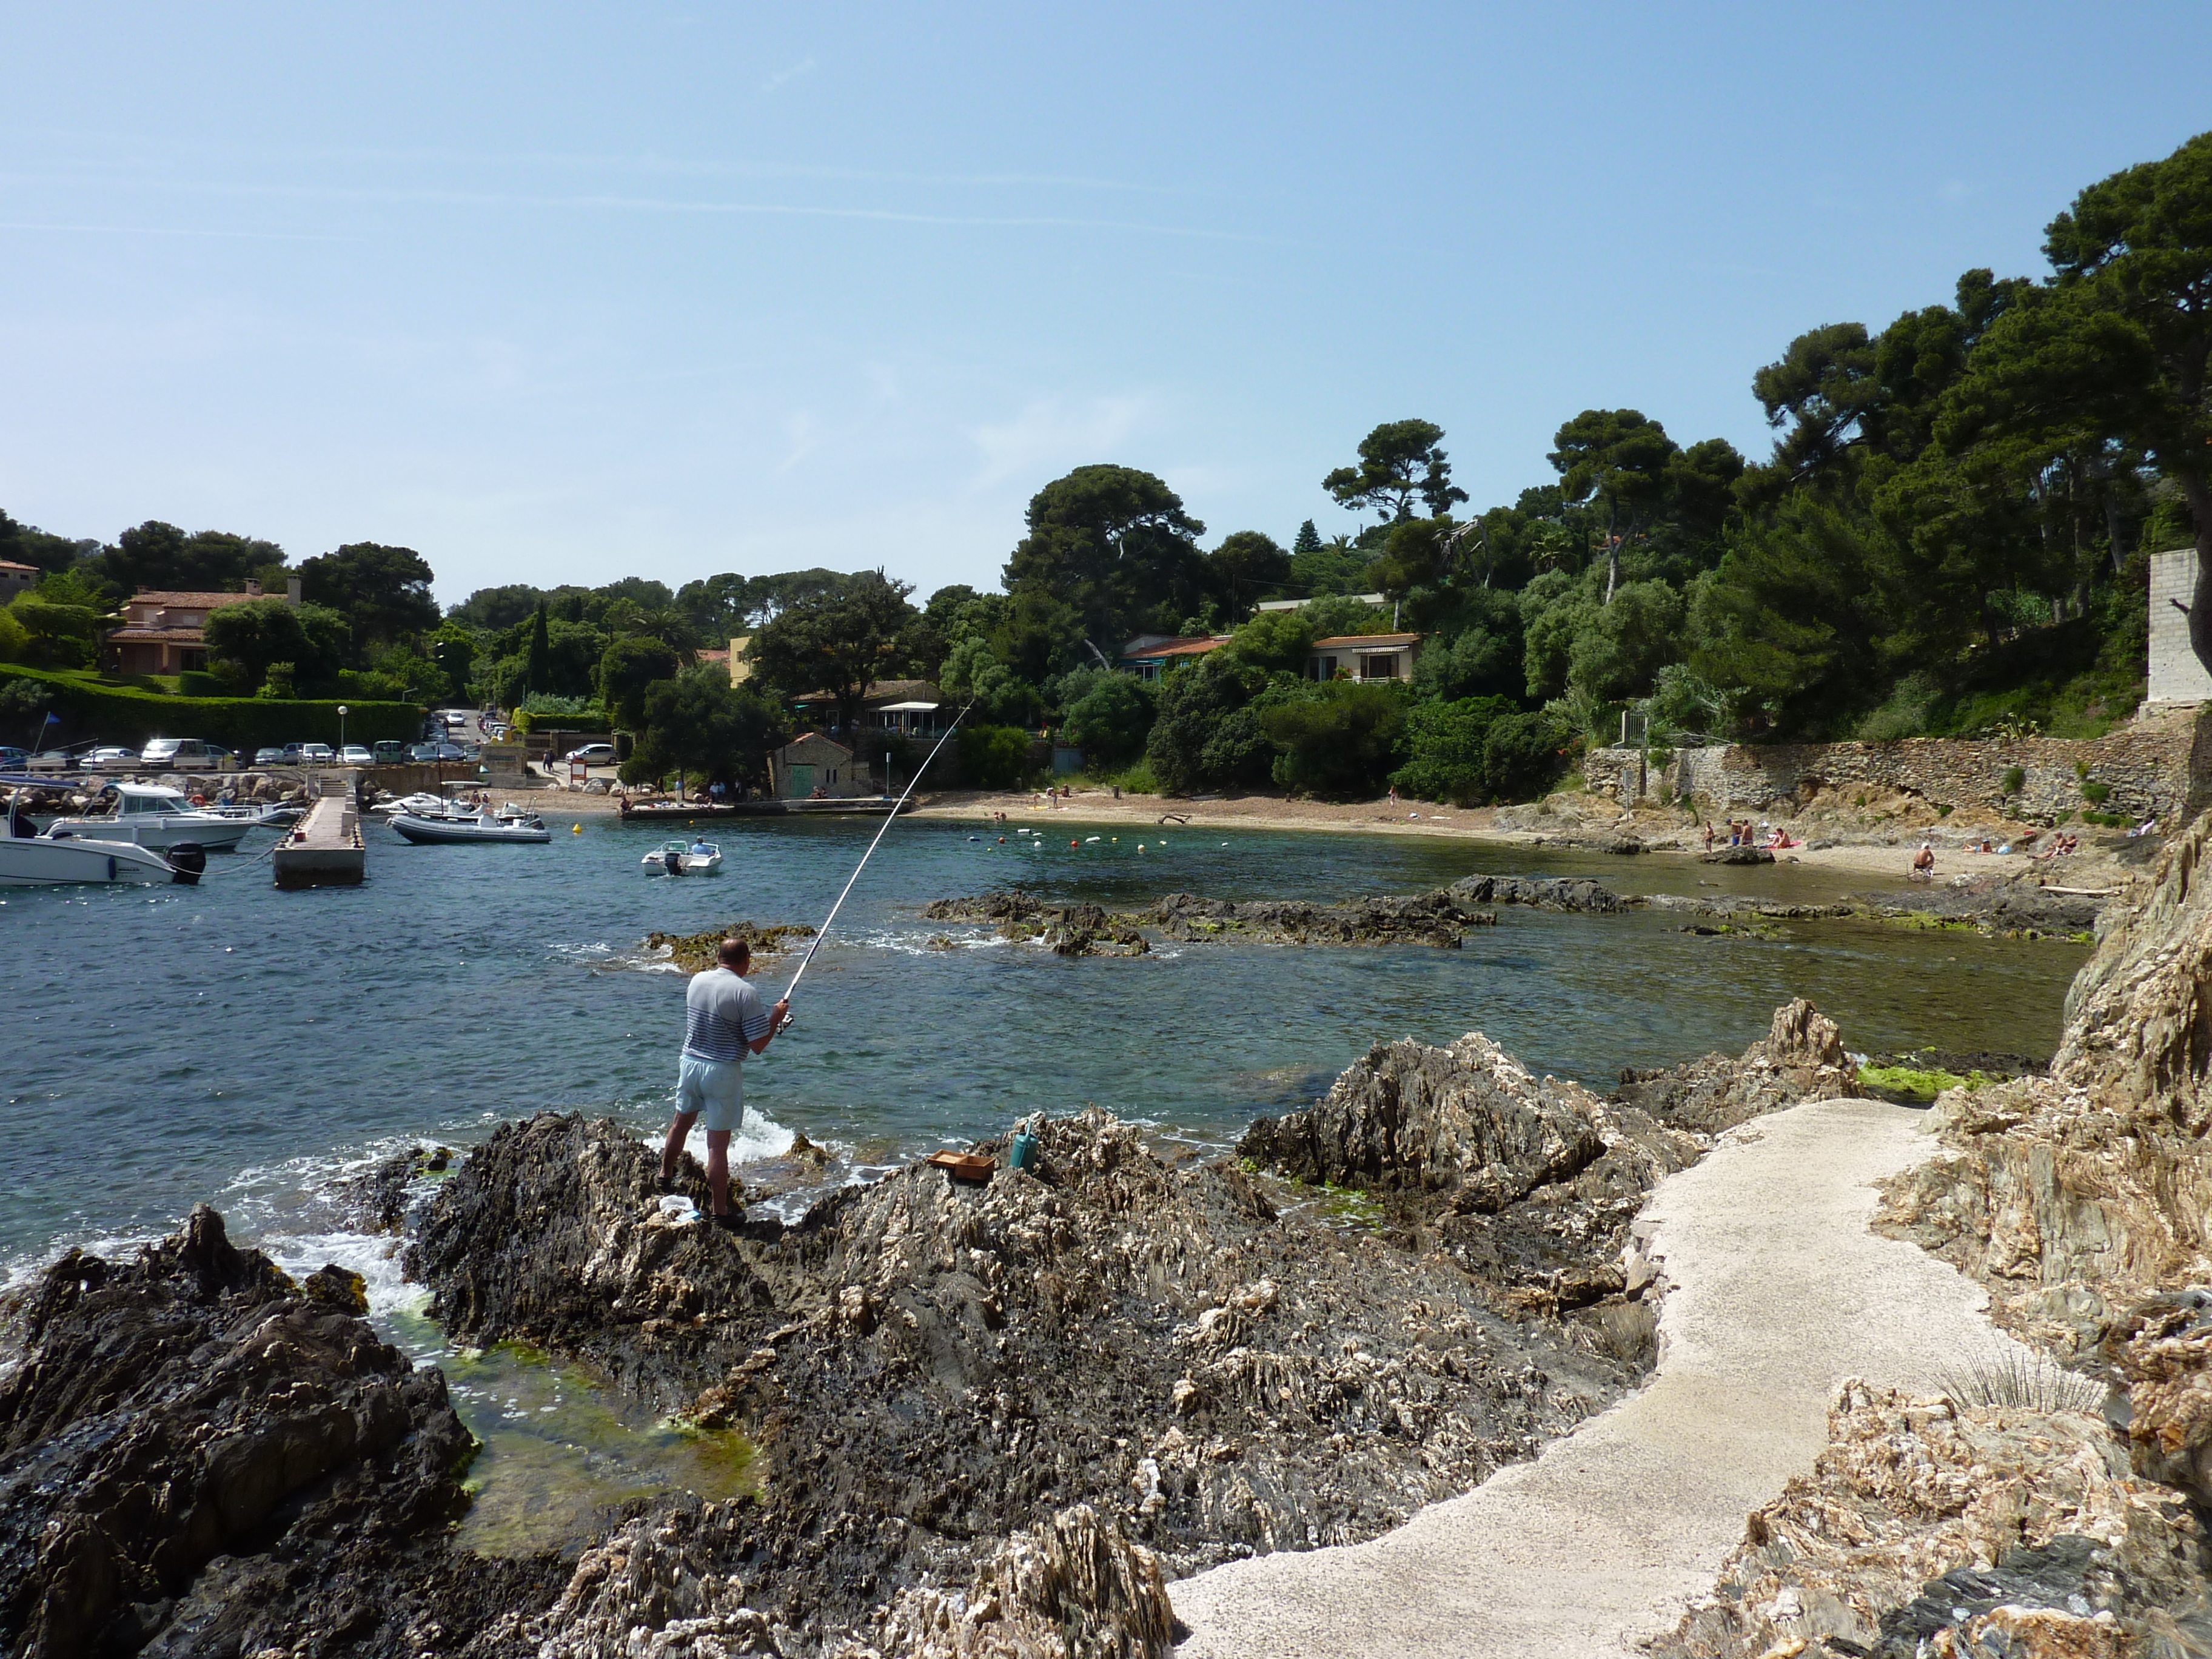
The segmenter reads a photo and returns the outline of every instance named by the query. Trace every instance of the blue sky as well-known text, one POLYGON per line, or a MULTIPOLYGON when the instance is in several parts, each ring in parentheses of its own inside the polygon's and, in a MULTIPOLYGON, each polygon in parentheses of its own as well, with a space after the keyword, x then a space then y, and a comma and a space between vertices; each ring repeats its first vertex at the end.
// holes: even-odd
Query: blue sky
POLYGON ((1944 301, 1963 268, 2041 274, 2040 227, 2083 185, 2211 126, 2212 7, 2003 6, 809 8, 127 6, 0 4, 0 506, 52 532, 105 538, 148 517, 274 538, 298 558, 356 539, 418 548, 449 602, 483 585, 881 565, 918 586, 994 583, 1033 490, 1074 465, 1111 459, 1164 475, 1210 531, 1353 528, 1317 483, 1376 422, 1419 415, 1443 423, 1458 477, 1482 507, 1547 478, 1550 434, 1585 406, 1638 406, 1685 442, 1717 434, 1759 455, 1770 441, 1748 379, 1804 328, 1944 301))

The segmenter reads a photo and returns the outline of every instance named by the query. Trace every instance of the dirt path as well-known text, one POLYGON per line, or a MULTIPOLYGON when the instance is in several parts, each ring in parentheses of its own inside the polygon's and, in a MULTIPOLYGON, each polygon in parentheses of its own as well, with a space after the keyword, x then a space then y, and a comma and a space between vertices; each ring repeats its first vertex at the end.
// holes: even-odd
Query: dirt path
POLYGON ((1662 1305, 1661 1366, 1644 1390, 1464 1497, 1428 1507, 1400 1529, 1363 1546, 1257 1558, 1201 1573, 1170 1587, 1178 1615, 1194 1634, 1177 1650, 1182 1659, 1348 1659, 1349 1656, 1492 1656, 1540 1659, 1633 1655, 1637 1640, 1672 1628, 1742 1534, 1747 1514, 1810 1465, 1825 1438, 1826 1407, 1842 1378, 1919 1389, 2012 1345, 1984 1317, 1983 1292, 1918 1248, 1872 1235, 1873 1182, 1934 1152, 1923 1114, 1876 1102, 1839 1100, 1808 1104, 1741 1126, 1704 1161, 1659 1186, 1638 1224, 1672 1286, 1662 1305))

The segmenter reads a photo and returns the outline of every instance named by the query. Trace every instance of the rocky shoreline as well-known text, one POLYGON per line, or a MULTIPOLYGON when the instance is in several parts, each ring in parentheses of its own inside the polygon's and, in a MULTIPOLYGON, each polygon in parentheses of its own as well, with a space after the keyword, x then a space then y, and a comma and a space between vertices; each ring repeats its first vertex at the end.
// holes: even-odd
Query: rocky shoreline
MULTIPOLYGON (((717 1504, 675 1498, 616 1516, 581 1556, 483 1565, 450 1540, 470 1445, 434 1370, 411 1368, 362 1320, 358 1282, 332 1268, 296 1285, 257 1253, 230 1248, 212 1210, 132 1264, 64 1257, 29 1294, 23 1358, 0 1387, 0 1551, 21 1590, 0 1611, 0 1633, 17 1653, 251 1651, 281 1631, 287 1652, 601 1653, 642 1625, 653 1653, 1163 1653, 1174 1634, 1166 1580, 1243 1554, 1368 1539, 1533 1452, 1635 1387, 1654 1359, 1650 1276, 1623 1270, 1631 1221, 1655 1182, 1700 1157, 1717 1127, 1852 1085, 1832 1025, 1797 1004, 1741 1059, 1714 1056, 1611 1098, 1528 1073, 1475 1034, 1447 1048, 1380 1044, 1307 1111, 1255 1124, 1237 1158, 1163 1153, 1104 1111, 1025 1121, 1042 1143, 1036 1167, 970 1188, 923 1164, 821 1200, 799 1224, 726 1236, 659 1199, 650 1152, 621 1125, 550 1113, 501 1127, 439 1187, 420 1213, 407 1263, 456 1341, 521 1341, 584 1364, 615 1388, 699 1425, 739 1427, 757 1447, 759 1495, 717 1504), (119 1368, 106 1393, 66 1382, 89 1344, 119 1368), (374 1602, 308 1599, 311 1582, 360 1583, 391 1581, 374 1602), (252 1500, 229 1496, 244 1447, 252 1500), (118 1430, 140 1437, 125 1468, 112 1448, 118 1430)), ((401 1158, 362 1185, 363 1200, 388 1215, 436 1154, 401 1158)))
POLYGON ((1229 900, 1174 892, 1140 909, 1111 912, 1092 902, 1054 902, 1016 889, 932 901, 920 913, 926 921, 993 926, 1000 937, 1018 942, 1040 941, 1060 955, 1143 955, 1155 942, 1370 945, 1415 944, 1455 950, 1470 929, 1496 925, 1500 905, 1604 915, 1644 911, 1682 916, 1686 930, 1705 933, 1760 932, 1783 922, 1862 918, 1923 927, 1962 927, 2006 937, 2087 940, 2112 895, 2053 890, 2029 876, 1999 878, 1913 892, 1905 902, 1895 893, 1872 894, 1832 903, 1802 903, 1742 896, 1624 893, 1588 877, 1543 878, 1475 874, 1424 894, 1357 896, 1330 904, 1294 900, 1229 900))
MULTIPOLYGON (((1800 1001, 1745 1054, 1625 1077, 1610 1096, 1531 1073, 1476 1032, 1448 1047, 1380 1043, 1308 1109, 1255 1123, 1231 1158, 1158 1147, 1106 1112, 1024 1119, 1039 1158, 971 1187, 924 1163, 822 1198, 799 1223, 723 1234, 656 1191, 653 1154, 622 1124, 550 1113, 501 1126, 429 1192, 430 1155, 397 1160, 362 1188, 386 1218, 415 1205, 408 1268, 457 1342, 526 1341, 674 1418, 747 1436, 759 1480, 745 1497, 648 1498, 601 1516, 581 1552, 488 1562, 453 1540, 472 1443, 434 1369, 410 1366, 366 1321, 359 1281, 333 1267, 298 1282, 228 1239, 211 1209, 128 1262, 70 1252, 4 1310, 22 1346, 0 1379, 0 1632, 12 1653, 599 1655, 1164 1655, 1176 1638, 1169 1582, 1239 1556, 1369 1540, 1539 1449, 1635 1388, 1653 1364, 1658 1281, 1632 1227, 1653 1185, 1753 1116, 1860 1091, 1837 1028, 1800 1001)), ((1972 1377, 1928 1400, 1854 1382, 1838 1397, 1819 1464, 1755 1513, 1711 1593, 1656 1651, 1677 1656, 2212 1653, 2203 1504, 2212 1503, 2212 901, 2196 878, 2212 835, 2204 820, 2130 888, 2069 998, 2067 1036, 2050 1073, 1944 1096, 1929 1118, 1946 1151, 1893 1183, 1881 1222, 1990 1286, 1999 1319, 2052 1357, 2033 1376, 1972 1377)), ((1637 904, 1597 883, 1474 877, 1439 893, 1333 906, 1250 905, 1176 896, 1135 916, 1176 937, 1437 942, 1506 903, 1607 913, 1637 904)), ((945 916, 1107 941, 1134 920, 1008 895, 953 902, 945 916)))

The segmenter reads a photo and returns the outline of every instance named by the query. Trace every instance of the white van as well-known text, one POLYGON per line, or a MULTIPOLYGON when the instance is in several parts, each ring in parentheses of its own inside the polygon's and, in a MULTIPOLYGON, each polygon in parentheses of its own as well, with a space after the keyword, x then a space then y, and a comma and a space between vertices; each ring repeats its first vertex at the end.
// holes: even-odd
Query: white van
POLYGON ((149 769, 213 770, 220 752, 203 739, 152 738, 145 744, 139 757, 140 764, 149 769))

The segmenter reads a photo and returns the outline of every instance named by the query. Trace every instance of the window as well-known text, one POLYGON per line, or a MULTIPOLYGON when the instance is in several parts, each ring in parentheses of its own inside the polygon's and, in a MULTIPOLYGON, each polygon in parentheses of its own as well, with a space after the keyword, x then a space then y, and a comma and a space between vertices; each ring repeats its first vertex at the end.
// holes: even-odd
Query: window
POLYGON ((1365 655, 1361 658, 1361 678, 1369 680, 1398 678, 1398 656, 1395 653, 1365 655))

